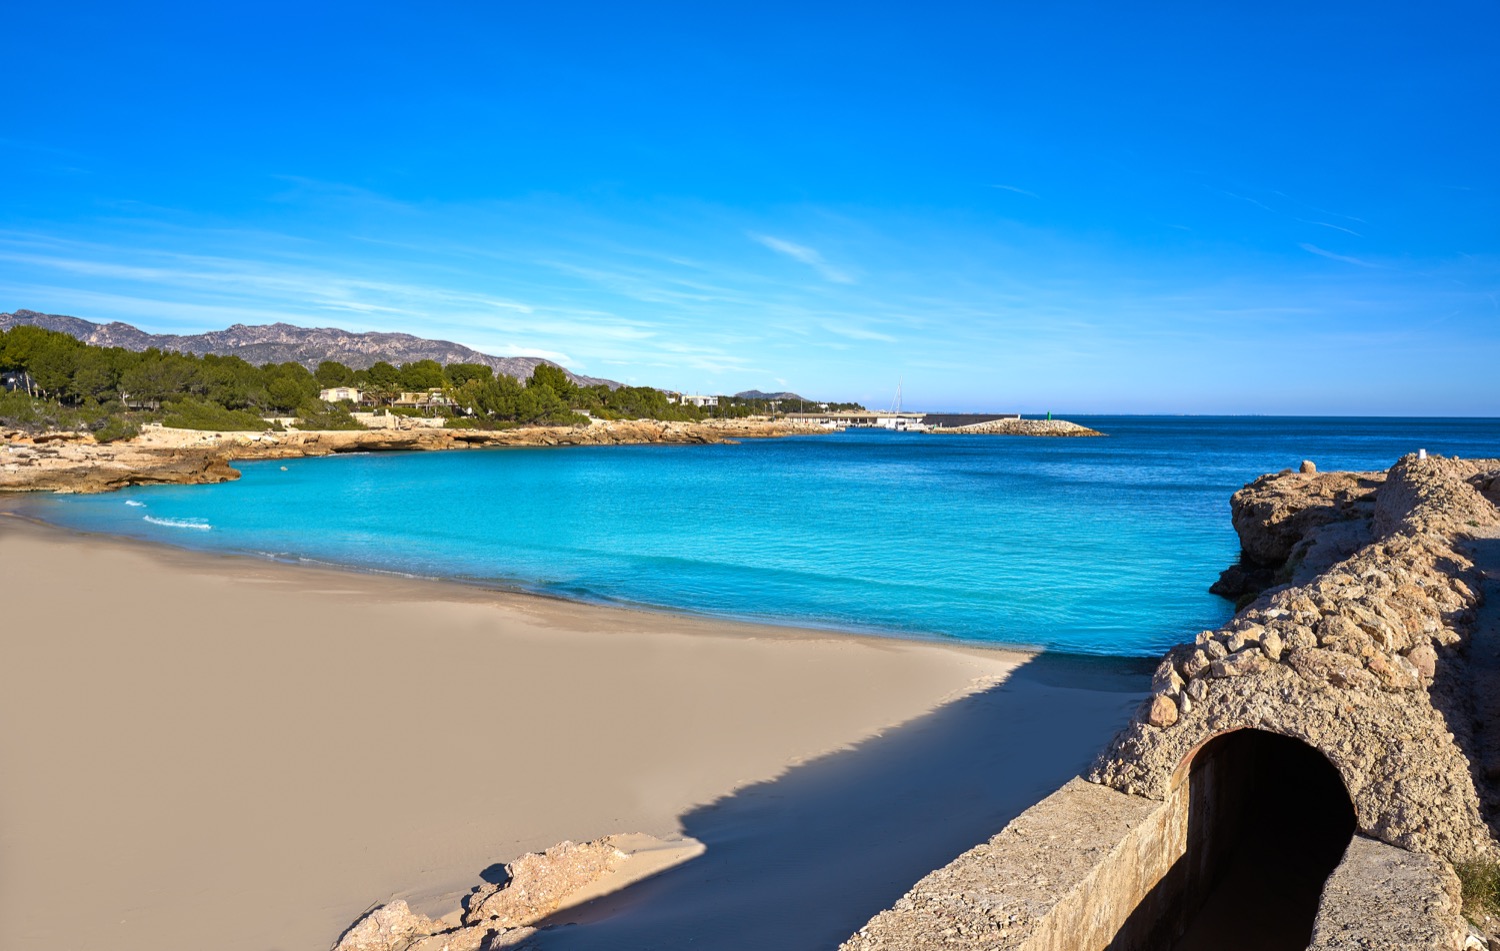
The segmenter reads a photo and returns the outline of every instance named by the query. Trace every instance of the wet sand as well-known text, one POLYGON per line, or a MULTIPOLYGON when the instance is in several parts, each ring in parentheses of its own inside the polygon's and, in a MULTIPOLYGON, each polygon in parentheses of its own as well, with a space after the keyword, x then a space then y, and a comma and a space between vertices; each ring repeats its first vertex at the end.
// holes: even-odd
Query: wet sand
POLYGON ((369 906, 400 896, 431 915, 450 911, 487 868, 559 841, 633 832, 703 840, 703 856, 568 914, 589 924, 553 930, 544 942, 614 936, 612 947, 673 947, 698 932, 701 947, 750 947, 751 920, 775 921, 782 947, 829 947, 826 935, 851 931, 920 876, 994 831, 1084 765, 1141 696, 1142 680, 1103 666, 978 648, 852 636, 579 604, 463 586, 194 553, 67 531, 0 513, 0 946, 10 951, 99 946, 121 951, 324 949, 369 906))

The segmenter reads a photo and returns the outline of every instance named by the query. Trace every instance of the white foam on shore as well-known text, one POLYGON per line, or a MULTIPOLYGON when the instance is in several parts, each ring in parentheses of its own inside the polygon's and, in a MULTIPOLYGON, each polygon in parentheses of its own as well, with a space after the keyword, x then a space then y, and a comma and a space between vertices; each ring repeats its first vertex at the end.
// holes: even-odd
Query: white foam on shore
POLYGON ((201 519, 187 519, 157 518, 149 515, 143 517, 145 522, 163 526, 207 531, 212 529, 212 525, 201 519))

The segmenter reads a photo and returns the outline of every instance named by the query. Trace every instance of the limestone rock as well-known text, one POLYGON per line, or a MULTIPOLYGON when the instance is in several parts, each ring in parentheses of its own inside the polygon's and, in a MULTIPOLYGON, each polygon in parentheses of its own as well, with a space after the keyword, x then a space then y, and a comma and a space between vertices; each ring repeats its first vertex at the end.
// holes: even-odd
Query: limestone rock
POLYGON ((1263 476, 1236 493, 1231 500, 1232 519, 1245 554, 1253 565, 1273 567, 1284 564, 1299 541, 1313 529, 1333 523, 1369 516, 1374 490, 1385 478, 1379 473, 1327 473, 1310 475, 1296 474, 1263 476))
POLYGON ((1211 676, 1217 679, 1239 677, 1258 672, 1269 667, 1270 663, 1256 645, 1234 652, 1222 660, 1215 661, 1211 667, 1211 676))
POLYGON ((1406 658, 1412 665, 1421 678, 1430 682, 1436 676, 1437 656, 1436 650, 1429 644, 1421 644, 1411 649, 1406 655, 1406 658))
MULTIPOLYGON (((1411 457, 1382 474, 1286 473, 1257 480, 1236 494, 1235 516, 1248 557, 1253 548, 1268 557, 1317 551, 1306 542, 1336 532, 1361 544, 1310 574, 1299 567, 1290 570, 1293 582, 1265 594, 1221 630, 1204 632, 1169 655, 1186 680, 1171 711, 1160 693, 1099 757, 1087 778, 1129 793, 1162 799, 1185 756, 1216 735, 1242 728, 1266 730, 1301 740, 1321 752, 1345 779, 1361 833, 1395 846, 1456 861, 1495 856, 1464 746, 1470 742, 1460 680, 1438 678, 1438 647, 1460 645, 1474 620, 1481 579, 1458 541, 1477 529, 1500 527, 1500 512, 1480 490, 1494 486, 1488 473, 1500 474, 1500 462, 1411 457)), ((1462 651, 1454 651, 1450 663, 1465 664, 1462 651)))
POLYGON ((1155 695, 1148 703, 1148 710, 1146 716, 1146 720, 1151 726, 1159 728, 1169 727, 1176 723, 1179 717, 1178 705, 1170 698, 1164 695, 1155 695))
POLYGON ((462 920, 468 925, 487 924, 507 928, 531 925, 552 913, 568 895, 617 867, 626 855, 615 846, 613 836, 591 842, 579 843, 565 841, 540 853, 529 853, 508 864, 509 881, 503 886, 484 886, 470 898, 462 920))
POLYGON ((417 941, 441 930, 441 926, 425 916, 412 912, 405 901, 397 900, 372 910, 346 932, 335 947, 335 951, 407 951, 417 941))

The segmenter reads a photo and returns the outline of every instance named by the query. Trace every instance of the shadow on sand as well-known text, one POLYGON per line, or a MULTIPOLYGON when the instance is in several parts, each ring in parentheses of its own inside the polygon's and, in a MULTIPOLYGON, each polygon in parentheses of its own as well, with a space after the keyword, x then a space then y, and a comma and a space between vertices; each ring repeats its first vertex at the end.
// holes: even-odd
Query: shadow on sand
POLYGON ((827 755, 683 816, 683 831, 707 845, 702 857, 547 921, 555 927, 536 936, 526 947, 552 951, 660 949, 832 949, 898 898, 919 878, 994 834, 1010 820, 1082 770, 1146 694, 1150 667, 1138 662, 1041 655, 1018 668, 1006 681, 847 749, 827 755))

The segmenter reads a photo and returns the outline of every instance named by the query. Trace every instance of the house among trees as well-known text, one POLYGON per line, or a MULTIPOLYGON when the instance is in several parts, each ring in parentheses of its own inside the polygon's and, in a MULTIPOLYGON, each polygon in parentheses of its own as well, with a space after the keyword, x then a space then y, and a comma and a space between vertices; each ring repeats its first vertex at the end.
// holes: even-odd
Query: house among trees
POLYGON ((359 388, 351 386, 335 386, 320 390, 319 399, 332 403, 347 401, 358 404, 363 400, 363 394, 359 388))
POLYGON ((400 407, 427 408, 446 408, 456 406, 456 401, 451 397, 439 386, 425 391, 407 392, 402 392, 392 405, 400 407))
POLYGON ((33 388, 32 380, 27 372, 21 370, 0 372, 0 392, 23 391, 30 393, 33 388))
POLYGON ((691 405, 699 408, 708 407, 716 407, 718 404, 718 397, 698 394, 685 394, 681 396, 681 403, 684 405, 691 405))

